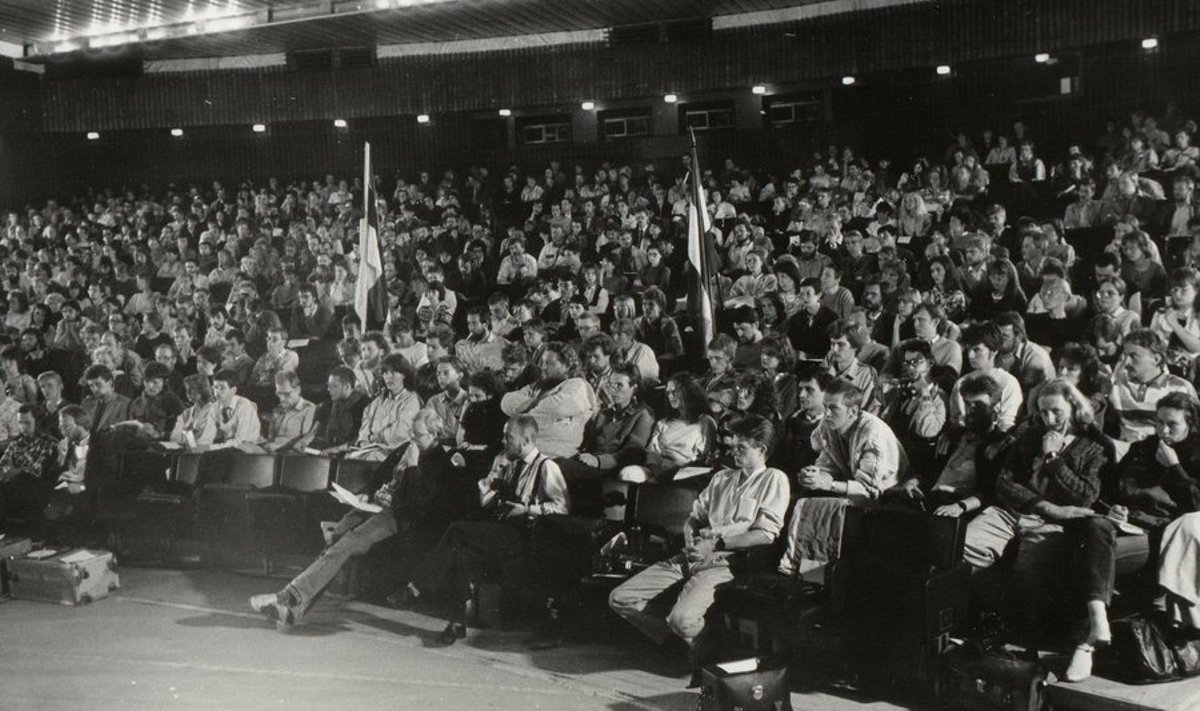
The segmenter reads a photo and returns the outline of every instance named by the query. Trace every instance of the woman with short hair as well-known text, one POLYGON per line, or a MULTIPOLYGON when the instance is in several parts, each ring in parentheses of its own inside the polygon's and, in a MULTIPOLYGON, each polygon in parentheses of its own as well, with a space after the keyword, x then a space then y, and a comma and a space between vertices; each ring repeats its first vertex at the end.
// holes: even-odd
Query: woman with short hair
POLYGON ((1200 596, 1200 582, 1195 574, 1196 549, 1200 542, 1200 475, 1200 403, 1190 393, 1169 393, 1157 402, 1154 435, 1133 444, 1117 468, 1118 493, 1108 515, 1080 519, 1077 523, 1083 534, 1078 544, 1084 557, 1094 562, 1094 586, 1088 589, 1088 632, 1084 642, 1076 647, 1065 677, 1067 681, 1078 681, 1090 675, 1093 651, 1111 641, 1108 612, 1116 575, 1136 572, 1155 559, 1159 561, 1159 579, 1165 590, 1164 605, 1185 627, 1200 628, 1200 615, 1196 611, 1200 596), (1127 522, 1145 531, 1141 535, 1122 525, 1127 522))
MULTIPOLYGON (((1087 539, 1086 519, 1094 518, 1101 488, 1101 473, 1113 462, 1112 445, 1097 428, 1091 403, 1073 384, 1058 378, 1044 386, 1038 396, 1038 418, 1023 430, 1008 450, 996 484, 996 504, 987 508, 967 526, 964 558, 976 571, 993 566, 1015 540, 1016 556, 1012 567, 1018 593, 1015 620, 1025 620, 1036 626, 1040 606, 1064 582, 1058 571, 1067 571, 1066 579, 1080 589, 1077 595, 1087 601, 1088 613, 1094 616, 1094 601, 1107 595, 1102 573, 1105 563, 1096 548, 1083 548, 1080 555, 1068 556, 1074 542, 1087 539)), ((1092 645, 1106 641, 1097 627, 1085 644, 1092 645)))

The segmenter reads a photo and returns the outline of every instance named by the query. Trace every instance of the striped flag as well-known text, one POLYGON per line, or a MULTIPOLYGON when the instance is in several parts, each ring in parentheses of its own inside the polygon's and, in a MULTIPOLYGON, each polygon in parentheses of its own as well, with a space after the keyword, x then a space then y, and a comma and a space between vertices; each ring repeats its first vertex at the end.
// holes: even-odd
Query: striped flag
POLYGON ((366 331, 383 327, 388 315, 388 301, 386 287, 383 277, 382 259, 379 235, 380 223, 377 198, 372 179, 370 144, 366 143, 364 147, 364 216, 360 224, 358 252, 359 263, 354 296, 354 308, 366 331))
POLYGON ((715 256, 712 251, 711 238, 708 233, 711 228, 711 222, 706 207, 694 131, 691 135, 691 171, 690 180, 691 198, 688 217, 688 255, 689 289, 688 300, 689 312, 695 319, 695 330, 701 338, 701 354, 706 357, 708 345, 715 335, 715 317, 716 309, 714 299, 717 292, 713 269, 715 256))

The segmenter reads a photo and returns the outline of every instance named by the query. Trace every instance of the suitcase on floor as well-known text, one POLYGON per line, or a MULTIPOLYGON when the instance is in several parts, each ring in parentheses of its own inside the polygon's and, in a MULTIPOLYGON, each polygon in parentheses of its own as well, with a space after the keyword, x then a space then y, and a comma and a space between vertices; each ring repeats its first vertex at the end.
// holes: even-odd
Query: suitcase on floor
POLYGON ((40 551, 12 559, 9 564, 13 598, 41 601, 75 606, 83 605, 106 598, 120 587, 116 560, 111 552, 96 550, 77 549, 54 552, 40 551))
POLYGON ((11 538, 0 535, 0 600, 6 600, 10 593, 9 573, 8 566, 9 559, 26 554, 32 549, 32 541, 27 538, 11 538))

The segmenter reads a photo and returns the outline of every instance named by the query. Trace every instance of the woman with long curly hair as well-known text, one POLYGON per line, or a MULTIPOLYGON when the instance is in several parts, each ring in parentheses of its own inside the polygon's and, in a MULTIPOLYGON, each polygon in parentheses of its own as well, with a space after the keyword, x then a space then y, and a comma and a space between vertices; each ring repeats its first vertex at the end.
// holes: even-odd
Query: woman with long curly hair
POLYGON ((654 425, 646 449, 646 459, 643 464, 626 466, 617 474, 620 480, 630 482, 643 482, 649 479, 668 480, 682 467, 701 462, 707 458, 716 442, 716 425, 709 412, 708 402, 703 389, 691 374, 680 371, 669 378, 665 389, 667 405, 666 412, 654 425))

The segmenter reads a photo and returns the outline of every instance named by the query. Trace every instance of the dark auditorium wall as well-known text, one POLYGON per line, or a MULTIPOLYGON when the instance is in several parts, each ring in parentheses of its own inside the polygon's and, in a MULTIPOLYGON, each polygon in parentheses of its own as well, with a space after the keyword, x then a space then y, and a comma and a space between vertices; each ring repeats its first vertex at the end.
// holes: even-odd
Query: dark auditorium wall
POLYGON ((1133 42, 1144 36, 1200 30, 1200 4, 1190 0, 1131 2, 1127 0, 946 0, 818 18, 801 24, 780 24, 717 32, 708 41, 609 47, 604 43, 467 54, 414 56, 381 60, 376 68, 316 73, 279 68, 148 75, 140 78, 49 80, 45 84, 44 128, 53 132, 200 125, 219 125, 465 111, 508 106, 571 105, 585 99, 610 100, 745 87, 763 81, 785 84, 948 63, 954 64, 1111 42, 1133 42))
POLYGON ((377 174, 480 163, 536 169, 553 157, 569 162, 673 160, 687 149, 675 106, 662 102, 660 91, 678 91, 681 102, 724 101, 734 106, 738 130, 701 134, 701 160, 737 156, 743 164, 783 169, 831 142, 854 144, 864 155, 889 155, 900 160, 945 148, 957 130, 1007 129, 1015 119, 1024 120, 1047 152, 1070 138, 1094 139, 1107 117, 1122 117, 1138 107, 1160 114, 1167 100, 1176 99, 1189 117, 1200 108, 1200 88, 1192 69, 1200 64, 1200 40, 1181 31, 1200 27, 1200 3, 1171 0, 1141 3, 1018 0, 1004 3, 956 1, 855 14, 850 23, 835 17, 804 25, 718 33, 711 44, 500 52, 481 57, 460 55, 386 60, 373 72, 294 74, 284 70, 159 75, 133 79, 56 80, 8 70, 0 74, 20 95, 21 112, 0 117, 0 200, 5 204, 83 187, 191 181, 359 175, 363 140, 373 142, 377 174), (783 128, 764 127, 760 113, 770 99, 749 94, 748 85, 765 82, 772 93, 823 92, 825 121, 783 128), (579 108, 581 98, 595 99, 599 110, 646 107, 652 112, 652 137, 603 141, 598 135, 596 114, 579 108), (568 113, 574 134, 570 143, 522 146, 514 137, 521 117, 568 113), (1054 93, 1059 73, 1077 73, 1082 91, 1065 97, 1054 93), (1154 34, 1163 38, 1159 50, 1144 53, 1133 38, 1154 34), (1033 63, 1034 50, 1049 50, 1064 61, 1051 67, 1033 63), (945 61, 954 65, 951 77, 935 77, 931 65, 945 61), (253 135, 248 125, 261 121, 271 125, 268 135, 253 135), (516 115, 507 120, 496 117, 494 106, 512 106, 516 115), (432 125, 416 125, 416 110, 433 112, 432 125), (836 77, 854 72, 859 82, 844 88, 836 77), (335 131, 331 119, 348 118, 349 131, 335 131), (167 128, 185 127, 184 139, 170 138, 167 128), (101 141, 85 141, 86 130, 101 130, 101 141))
MULTIPOLYGON (((536 170, 553 158, 571 162, 675 160, 688 146, 679 128, 677 108, 656 97, 600 103, 602 109, 649 107, 653 113, 653 137, 607 141, 598 139, 595 112, 585 112, 577 105, 517 108, 513 119, 499 119, 493 111, 438 114, 431 125, 419 126, 412 115, 350 119, 349 131, 336 131, 328 119, 271 124, 269 135, 254 135, 247 124, 187 127, 184 139, 172 139, 165 128, 102 131, 101 141, 88 143, 81 132, 50 133, 42 139, 46 161, 37 167, 56 169, 59 189, 187 180, 312 177, 321 171, 355 177, 361 170, 361 144, 366 140, 373 142, 376 172, 382 175, 479 163, 501 168, 513 164, 536 170), (514 141, 514 126, 523 116, 570 114, 574 134, 571 143, 523 146, 514 141)), ((1047 153, 1068 139, 1094 140, 1107 117, 1122 118, 1138 107, 1160 114, 1167 100, 1176 99, 1189 117, 1200 108, 1200 84, 1191 80, 1190 67, 1200 66, 1200 43, 1175 43, 1151 55, 1129 47, 1094 48, 1077 64, 1082 92, 1074 96, 1032 95, 1031 87, 1055 86, 1061 65, 1045 68, 1028 57, 958 65, 950 78, 935 77, 928 69, 892 73, 883 78, 863 76, 853 87, 825 84, 828 121, 785 128, 764 128, 760 112, 765 100, 744 89, 710 92, 699 98, 733 104, 739 130, 701 133, 701 157, 708 162, 736 155, 744 165, 787 168, 830 143, 849 143, 868 156, 887 155, 902 161, 920 153, 940 154, 960 128, 976 135, 984 128, 1007 130, 1015 119, 1024 120, 1047 153)), ((821 83, 792 86, 810 91, 821 83)))
POLYGON ((0 62, 0 206, 13 205, 31 195, 40 193, 44 187, 39 178, 44 174, 43 156, 38 155, 37 148, 42 141, 39 83, 37 75, 13 70, 11 59, 0 62))

